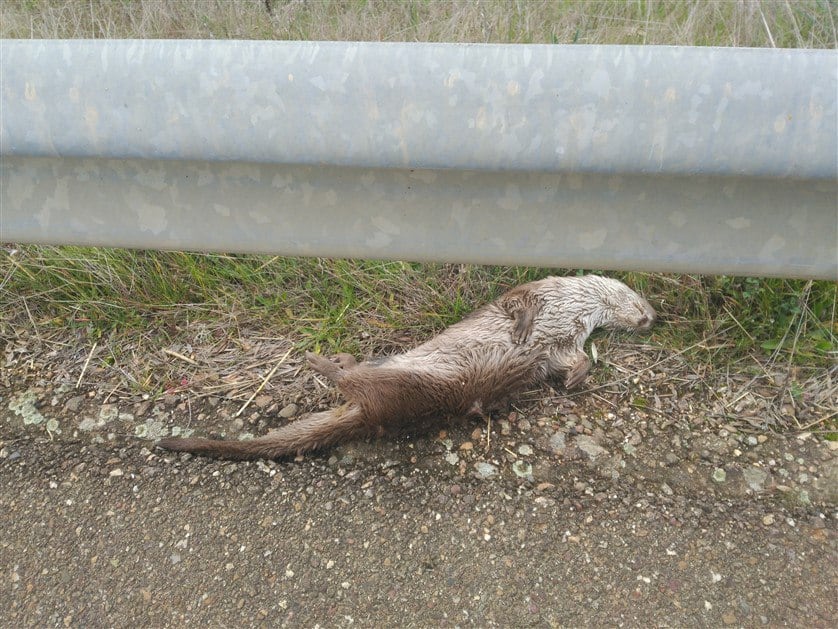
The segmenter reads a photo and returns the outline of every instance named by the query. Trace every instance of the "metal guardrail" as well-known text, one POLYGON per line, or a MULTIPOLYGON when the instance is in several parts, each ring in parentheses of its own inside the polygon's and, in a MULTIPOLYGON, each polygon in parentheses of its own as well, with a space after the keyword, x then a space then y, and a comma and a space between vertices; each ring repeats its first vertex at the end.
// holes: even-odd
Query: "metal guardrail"
POLYGON ((407 44, 335 42, 4 40, 0 44, 0 234, 3 241, 446 261, 615 269, 838 278, 838 55, 837 51, 618 46, 407 44))

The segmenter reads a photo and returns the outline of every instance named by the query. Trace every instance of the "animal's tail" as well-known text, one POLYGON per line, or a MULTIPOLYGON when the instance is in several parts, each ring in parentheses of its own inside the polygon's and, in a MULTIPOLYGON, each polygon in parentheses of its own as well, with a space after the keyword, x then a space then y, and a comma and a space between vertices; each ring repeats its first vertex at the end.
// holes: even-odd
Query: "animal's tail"
POLYGON ((348 440, 374 435, 376 427, 370 426, 360 407, 352 403, 347 403, 335 409, 308 415, 264 436, 250 440, 217 440, 201 438, 166 438, 157 442, 157 446, 171 451, 188 452, 205 456, 235 460, 272 459, 301 453, 332 445, 348 440))

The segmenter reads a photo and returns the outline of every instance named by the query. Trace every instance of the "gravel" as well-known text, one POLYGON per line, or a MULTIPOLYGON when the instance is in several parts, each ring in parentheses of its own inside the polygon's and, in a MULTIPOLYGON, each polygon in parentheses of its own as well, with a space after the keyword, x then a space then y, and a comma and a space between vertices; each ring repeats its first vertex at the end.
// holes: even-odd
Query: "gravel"
POLYGON ((660 377, 650 368, 655 358, 609 353, 612 361, 639 374, 618 386, 589 384, 567 397, 547 388, 524 397, 510 414, 487 423, 452 421, 443 429, 347 445, 292 461, 225 462, 154 450, 150 439, 170 434, 258 435, 294 416, 326 405, 314 379, 259 399, 237 418, 244 400, 170 393, 158 399, 135 394, 113 395, 114 387, 105 381, 77 390, 74 377, 8 365, 3 376, 12 386, 0 396, 0 559, 5 582, 0 594, 0 619, 4 626, 181 626, 185 625, 368 626, 829 626, 836 626, 838 451, 813 435, 777 435, 713 412, 723 393, 702 395, 701 380, 660 377), (640 394, 661 408, 639 409, 630 402, 640 394))

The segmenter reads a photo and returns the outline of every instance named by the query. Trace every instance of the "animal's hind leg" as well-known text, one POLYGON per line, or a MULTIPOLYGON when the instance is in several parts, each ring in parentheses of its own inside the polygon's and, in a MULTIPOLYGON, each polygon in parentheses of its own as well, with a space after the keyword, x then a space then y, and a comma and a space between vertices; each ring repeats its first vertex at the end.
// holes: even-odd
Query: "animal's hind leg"
POLYGON ((314 371, 326 377, 331 381, 336 384, 342 379, 346 372, 356 366, 357 362, 354 357, 346 353, 340 353, 327 357, 310 352, 306 352, 306 357, 309 364, 314 371))

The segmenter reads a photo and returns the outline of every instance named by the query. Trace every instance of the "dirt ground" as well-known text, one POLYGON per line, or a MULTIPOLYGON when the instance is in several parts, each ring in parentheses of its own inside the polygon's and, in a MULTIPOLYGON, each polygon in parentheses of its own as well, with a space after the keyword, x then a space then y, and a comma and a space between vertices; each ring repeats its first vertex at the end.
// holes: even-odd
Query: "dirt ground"
POLYGON ((244 336, 235 347, 218 348, 209 339, 165 347, 154 353, 44 343, 33 337, 5 344, 0 375, 0 624, 7 626, 557 626, 836 626, 838 450, 805 427, 834 402, 836 371, 822 373, 786 397, 787 372, 697 373, 676 354, 611 338, 598 339, 599 360, 588 382, 573 394, 548 387, 533 391, 489 424, 457 420, 417 435, 351 444, 297 460, 232 463, 156 451, 152 440, 168 434, 255 435, 336 401, 336 393, 303 366, 287 340, 244 336), (148 396, 135 386, 144 370, 159 371, 165 367, 172 382, 163 396, 148 396), (788 413, 800 429, 773 432, 788 413))

